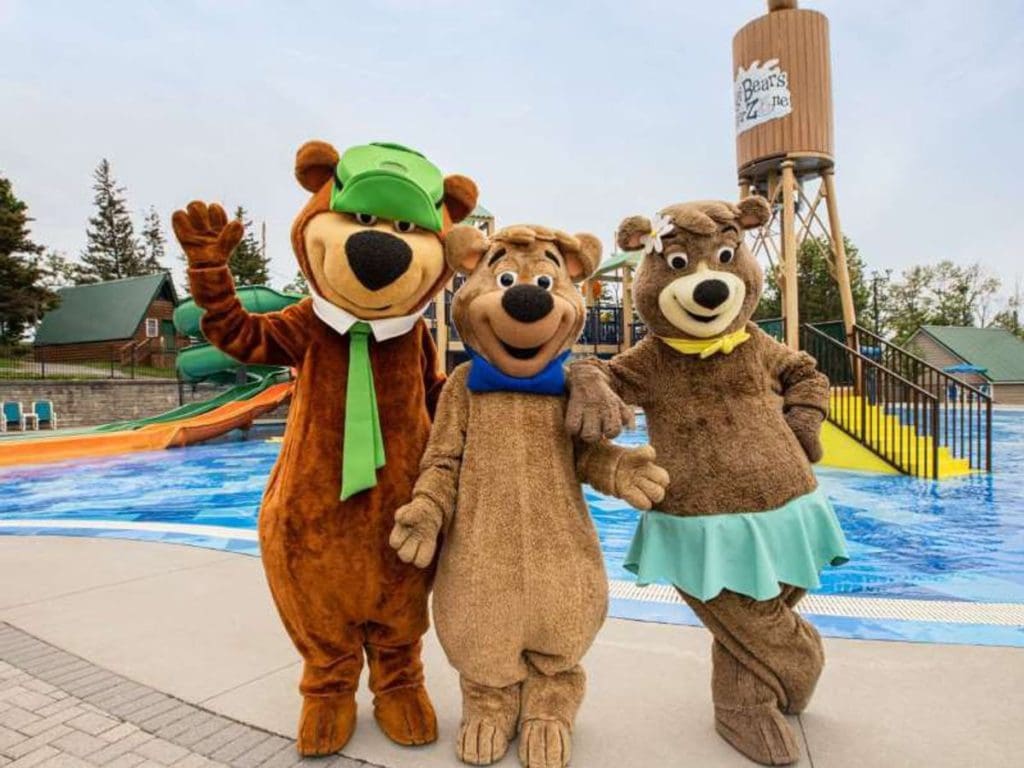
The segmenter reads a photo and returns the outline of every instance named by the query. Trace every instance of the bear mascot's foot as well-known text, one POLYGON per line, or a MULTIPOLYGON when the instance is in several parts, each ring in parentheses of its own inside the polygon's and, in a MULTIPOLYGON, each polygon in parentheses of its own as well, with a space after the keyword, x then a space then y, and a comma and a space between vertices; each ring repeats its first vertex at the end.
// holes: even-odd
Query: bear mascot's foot
POLYGON ((518 749, 520 761, 525 768, 563 768, 568 765, 571 757, 571 733, 568 727, 558 720, 542 719, 530 719, 523 722, 521 727, 519 749, 518 749))
POLYGON ((462 721, 456 744, 457 757, 463 762, 472 765, 483 766, 490 765, 502 759, 507 751, 509 743, 506 729, 489 717, 469 716, 462 721))
POLYGON ((356 721, 356 703, 353 693, 334 696, 304 696, 297 737, 297 749, 302 756, 321 756, 337 753, 347 744, 353 732, 356 721))
POLYGON ((374 713, 376 721, 381 729, 392 741, 405 746, 423 745, 434 742, 437 738, 437 722, 435 712, 425 688, 421 685, 413 685, 379 693, 374 700, 374 713))
POLYGON ((740 710, 716 707, 715 727, 719 735, 738 751, 750 759, 763 765, 776 766, 791 765, 800 759, 800 750, 795 736, 784 715, 774 705, 740 710))

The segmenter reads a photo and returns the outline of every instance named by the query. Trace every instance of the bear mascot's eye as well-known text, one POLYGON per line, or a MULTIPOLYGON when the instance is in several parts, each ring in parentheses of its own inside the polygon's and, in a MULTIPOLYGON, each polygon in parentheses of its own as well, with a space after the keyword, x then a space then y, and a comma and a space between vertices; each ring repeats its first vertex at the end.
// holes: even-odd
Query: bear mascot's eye
POLYGON ((667 256, 667 262, 672 269, 679 270, 685 269, 688 266, 689 260, 687 255, 683 253, 677 253, 667 256))
POLYGON ((732 262, 735 254, 732 248, 725 247, 719 250, 718 257, 719 262, 723 264, 728 264, 732 262))
POLYGON ((504 288, 509 288, 516 284, 517 280, 517 273, 513 271, 504 271, 498 275, 497 279, 500 286, 504 288))
POLYGON ((371 214, 363 213, 358 213, 354 215, 359 224, 366 226, 370 226, 374 225, 377 221, 377 217, 371 214))
POLYGON ((549 275, 538 275, 533 281, 537 286, 544 290, 549 292, 553 289, 554 281, 549 275))
POLYGON ((415 229, 415 224, 411 222, 407 221, 394 221, 394 227, 398 232, 403 233, 412 233, 415 229))

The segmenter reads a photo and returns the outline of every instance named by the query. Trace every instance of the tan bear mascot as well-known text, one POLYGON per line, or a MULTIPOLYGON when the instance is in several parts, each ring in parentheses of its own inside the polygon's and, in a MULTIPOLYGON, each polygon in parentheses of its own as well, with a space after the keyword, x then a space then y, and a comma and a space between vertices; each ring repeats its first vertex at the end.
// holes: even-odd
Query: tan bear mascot
POLYGON ((644 407, 652 445, 672 478, 663 501, 643 517, 624 563, 644 584, 658 579, 672 583, 714 636, 712 693, 718 732, 743 755, 767 765, 786 765, 799 759, 798 743, 783 714, 798 714, 808 703, 824 664, 822 644, 817 631, 793 610, 808 588, 816 588, 821 567, 846 561, 845 542, 830 503, 819 489, 810 463, 821 458, 819 431, 828 406, 828 382, 808 355, 787 349, 749 321, 762 293, 762 271, 744 244, 743 231, 767 222, 770 208, 762 198, 751 197, 737 204, 701 201, 664 208, 654 222, 642 217, 627 218, 619 228, 619 246, 627 250, 645 249, 633 288, 636 309, 650 332, 638 345, 607 363, 591 360, 574 364, 570 378, 572 397, 566 423, 570 431, 590 440, 617 431, 616 409, 607 407, 613 391, 628 403, 644 407))
POLYGON ((591 273, 600 259, 600 243, 592 235, 571 235, 537 226, 516 226, 499 231, 489 241, 475 228, 455 227, 445 244, 449 266, 470 276, 454 297, 452 317, 461 338, 471 350, 471 361, 458 367, 444 387, 412 502, 398 511, 392 542, 402 559, 423 567, 432 561, 438 536, 443 535, 433 602, 436 631, 451 663, 460 672, 464 713, 457 741, 457 756, 468 764, 487 765, 500 760, 518 729, 520 760, 531 768, 560 768, 570 761, 572 726, 584 693, 585 675, 579 663, 606 617, 608 586, 598 539, 580 488, 583 481, 645 510, 662 498, 669 476, 652 462, 655 453, 649 446, 631 450, 603 442, 577 446, 563 428, 566 399, 563 364, 586 319, 583 299, 574 284, 591 273))
POLYGON ((228 220, 221 206, 193 202, 173 215, 174 230, 188 258, 192 296, 205 311, 201 329, 212 343, 242 363, 292 366, 299 372, 281 453, 268 482, 258 520, 262 559, 279 614, 304 661, 298 749, 305 756, 339 751, 351 737, 356 719, 355 697, 365 652, 377 723, 391 739, 405 745, 436 740, 436 717, 424 686, 420 639, 428 626, 427 598, 433 573, 404 564, 387 544, 396 510, 409 501, 441 386, 436 350, 420 312, 451 275, 443 255, 443 238, 453 223, 466 218, 477 202, 474 182, 462 176, 444 176, 420 154, 395 144, 360 145, 340 154, 328 143, 313 141, 299 148, 294 171, 299 182, 312 196, 293 222, 292 245, 312 296, 278 313, 248 314, 237 299, 227 261, 243 235, 241 222, 228 220))

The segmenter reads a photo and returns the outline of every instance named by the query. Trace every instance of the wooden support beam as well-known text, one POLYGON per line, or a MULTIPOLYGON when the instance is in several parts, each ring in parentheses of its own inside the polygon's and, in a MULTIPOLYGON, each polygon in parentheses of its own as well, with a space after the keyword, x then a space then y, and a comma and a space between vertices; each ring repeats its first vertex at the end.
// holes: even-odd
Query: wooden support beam
POLYGON ((791 159, 781 164, 782 175, 781 179, 783 203, 782 227, 782 252, 783 288, 782 293, 783 315, 785 322, 785 342, 792 349, 799 349, 799 324, 797 250, 795 219, 795 201, 796 187, 795 164, 791 159))
POLYGON ((848 343, 852 342, 853 331, 856 320, 856 312, 853 299, 848 266, 835 191, 833 169, 829 168, 823 172, 823 179, 830 229, 830 234, 834 259, 835 274, 840 294, 843 318, 848 343))

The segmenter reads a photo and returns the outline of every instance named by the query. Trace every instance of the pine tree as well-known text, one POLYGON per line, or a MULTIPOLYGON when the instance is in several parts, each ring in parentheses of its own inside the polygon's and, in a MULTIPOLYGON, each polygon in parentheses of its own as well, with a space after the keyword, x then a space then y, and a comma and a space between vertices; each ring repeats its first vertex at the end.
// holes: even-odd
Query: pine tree
POLYGON ((143 263, 143 258, 128 211, 124 188, 117 185, 112 173, 109 161, 103 158, 94 173, 94 203, 97 209, 96 215, 90 218, 87 233, 87 246, 81 257, 83 264, 78 276, 78 283, 99 282, 144 274, 148 272, 143 263))
POLYGON ((241 241, 232 254, 229 263, 229 268, 237 285, 245 286, 252 285, 266 285, 269 281, 269 259, 265 257, 255 235, 252 221, 247 218, 247 213, 243 206, 238 206, 235 212, 235 218, 243 223, 245 232, 241 241))
POLYGON ((154 207, 151 205, 145 218, 142 233, 142 265, 146 273, 153 273, 166 271, 163 261, 166 254, 166 240, 161 227, 160 216, 154 207))
POLYGON ((295 277, 292 281, 283 287, 284 292, 296 293, 308 295, 309 291, 308 283, 305 276, 301 270, 297 270, 295 277))
POLYGON ((39 320, 45 312, 57 304, 58 296, 43 285, 43 272, 38 262, 43 248, 31 240, 28 224, 31 220, 27 212, 27 205, 15 196, 10 181, 0 175, 0 344, 7 346, 18 343, 28 328, 39 320))

